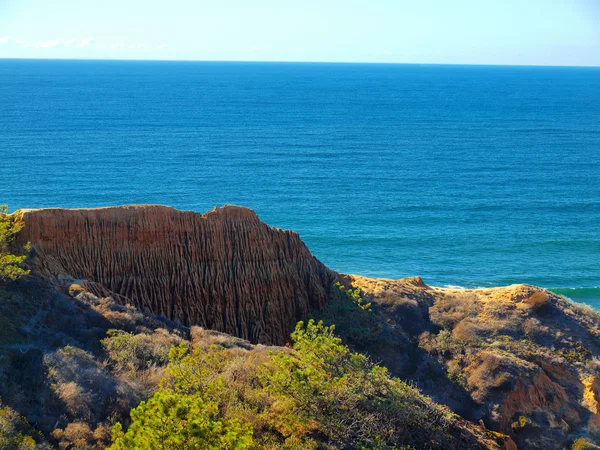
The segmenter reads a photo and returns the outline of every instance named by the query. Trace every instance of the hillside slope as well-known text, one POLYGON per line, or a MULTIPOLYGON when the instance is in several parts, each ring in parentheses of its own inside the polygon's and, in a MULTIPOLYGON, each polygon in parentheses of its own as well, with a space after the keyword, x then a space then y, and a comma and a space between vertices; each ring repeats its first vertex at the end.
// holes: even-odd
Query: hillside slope
MULTIPOLYGON (((168 379, 169 349, 174 346, 195 351, 198 358, 205 357, 210 365, 218 361, 219 373, 211 366, 194 368, 194 372, 211 374, 198 382, 212 382, 224 387, 224 398, 232 398, 255 430, 256 449, 299 448, 286 446, 285 434, 273 428, 284 405, 269 398, 270 386, 258 391, 258 374, 264 364, 273 364, 273 356, 281 352, 291 352, 289 348, 255 345, 229 335, 197 327, 187 328, 167 319, 142 313, 130 306, 123 306, 110 297, 98 297, 78 284, 66 281, 63 293, 44 280, 33 277, 9 286, 0 287, 0 447, 12 450, 34 448, 14 445, 23 435, 32 436, 38 441, 38 449, 101 450, 108 447, 111 441, 111 424, 118 421, 129 424, 129 410, 159 391, 161 380, 168 379), (32 429, 18 416, 25 416, 32 429)), ((396 426, 400 426, 395 448, 435 449, 464 448, 487 450, 515 450, 509 439, 466 421, 421 395, 418 391, 399 381, 391 381, 402 393, 402 399, 388 399, 391 403, 382 410, 393 414, 396 426)), ((323 449, 356 448, 351 437, 341 443, 329 442, 320 432, 307 435, 323 449)), ((324 399, 308 397, 308 405, 324 399)), ((378 392, 380 385, 363 387, 378 392)), ((308 422, 313 427, 318 423, 313 419, 308 422)), ((375 425, 367 421, 366 429, 375 425)))
POLYGON ((500 288, 465 290, 438 288, 426 285, 419 277, 398 280, 374 279, 357 276, 347 276, 346 284, 360 290, 366 302, 371 302, 371 312, 360 311, 344 312, 333 301, 328 309, 315 315, 337 324, 337 331, 352 346, 380 361, 397 376, 410 380, 435 399, 475 422, 483 421, 487 427, 510 435, 521 449, 560 449, 569 447, 576 438, 584 436, 592 442, 600 442, 600 314, 588 307, 574 303, 543 289, 525 285, 516 285, 500 288))

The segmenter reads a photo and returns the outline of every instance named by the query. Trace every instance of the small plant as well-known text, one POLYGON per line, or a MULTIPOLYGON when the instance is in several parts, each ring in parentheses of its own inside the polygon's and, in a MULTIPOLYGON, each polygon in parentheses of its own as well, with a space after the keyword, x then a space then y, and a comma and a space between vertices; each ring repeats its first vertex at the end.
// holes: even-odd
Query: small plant
POLYGON ((568 349, 561 349, 560 354, 561 352, 562 356, 570 362, 583 362, 587 360, 591 357, 592 354, 582 343, 578 342, 574 344, 574 348, 568 349))
POLYGON ((336 282, 336 286, 340 291, 348 296, 352 301, 354 303, 362 309, 362 310, 371 312, 372 311, 371 307, 371 303, 365 303, 363 298, 361 294, 361 289, 359 288, 351 289, 353 288, 346 289, 340 282, 336 282))
POLYGON ((528 425, 530 424, 530 420, 525 416, 520 416, 517 421, 513 422, 510 426, 514 429, 520 429, 524 428, 528 425))
POLYGON ((30 435, 30 427, 26 420, 13 410, 5 406, 0 403, 0 449, 13 450, 35 450, 42 447, 36 447, 36 439, 30 435))
POLYGON ((584 450, 598 448, 597 446, 596 446, 586 438, 578 438, 573 441, 573 443, 571 447, 572 450, 584 450))
MULTIPOLYGON (((12 254, 9 250, 9 246, 14 240, 17 234, 21 231, 24 226, 24 222, 21 216, 8 214, 8 207, 5 205, 0 205, 0 281, 14 281, 24 277, 31 272, 22 267, 26 257, 25 255, 18 255, 12 254)), ((29 251, 29 243, 22 250, 29 251)))
POLYGON ((151 367, 162 366, 166 366, 169 361, 169 353, 171 346, 181 344, 181 339, 173 335, 157 331, 152 335, 143 333, 135 334, 113 329, 107 331, 107 337, 100 342, 108 357, 112 369, 120 373, 126 372, 135 373, 151 367))

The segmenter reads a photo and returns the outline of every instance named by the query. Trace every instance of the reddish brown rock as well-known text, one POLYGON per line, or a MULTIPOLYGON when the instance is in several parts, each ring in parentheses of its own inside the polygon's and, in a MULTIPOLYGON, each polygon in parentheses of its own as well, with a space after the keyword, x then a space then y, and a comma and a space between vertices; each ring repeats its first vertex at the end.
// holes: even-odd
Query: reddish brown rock
POLYGON ((30 241, 32 245, 31 267, 39 274, 55 278, 65 275, 88 280, 131 301, 133 305, 145 311, 177 320, 187 325, 198 325, 228 333, 254 342, 284 344, 296 323, 311 311, 326 305, 330 287, 336 275, 314 257, 296 233, 272 228, 260 221, 253 211, 241 207, 227 206, 202 214, 153 205, 77 210, 58 209, 22 210, 26 225, 20 236, 22 242, 30 241))

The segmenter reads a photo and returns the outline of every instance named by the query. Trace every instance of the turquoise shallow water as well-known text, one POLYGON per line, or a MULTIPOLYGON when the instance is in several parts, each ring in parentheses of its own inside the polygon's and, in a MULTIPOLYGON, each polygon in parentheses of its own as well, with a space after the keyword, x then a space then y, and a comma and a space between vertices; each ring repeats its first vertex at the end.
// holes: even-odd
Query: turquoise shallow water
POLYGON ((427 282, 438 285, 489 286, 521 282, 562 289, 560 293, 600 307, 600 68, 565 68, 384 65, 0 60, 0 201, 15 208, 56 206, 75 207, 135 203, 161 203, 201 212, 229 202, 251 207, 270 225, 297 230, 315 255, 338 271, 393 278, 419 274, 427 282))

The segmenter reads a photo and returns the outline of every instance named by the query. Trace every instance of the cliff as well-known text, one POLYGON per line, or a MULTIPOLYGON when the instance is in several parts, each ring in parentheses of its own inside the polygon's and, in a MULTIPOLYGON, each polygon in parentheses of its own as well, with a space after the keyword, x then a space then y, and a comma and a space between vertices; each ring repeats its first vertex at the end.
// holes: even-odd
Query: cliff
POLYGON ((18 238, 23 242, 30 241, 32 248, 30 265, 36 274, 57 280, 67 277, 86 280, 85 287, 99 295, 114 295, 144 311, 167 317, 186 325, 197 325, 227 333, 254 342, 281 344, 285 343, 298 320, 326 304, 330 287, 336 275, 314 257, 296 233, 272 228, 261 222, 254 212, 243 207, 227 206, 202 214, 154 205, 88 209, 55 209, 21 210, 26 226, 18 238))

